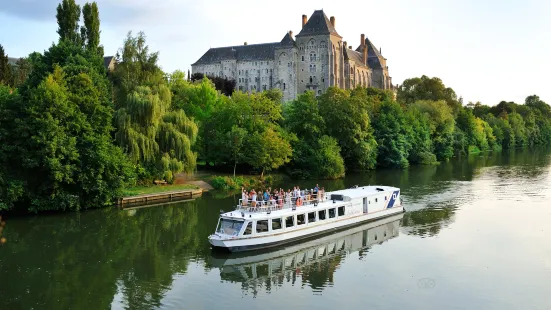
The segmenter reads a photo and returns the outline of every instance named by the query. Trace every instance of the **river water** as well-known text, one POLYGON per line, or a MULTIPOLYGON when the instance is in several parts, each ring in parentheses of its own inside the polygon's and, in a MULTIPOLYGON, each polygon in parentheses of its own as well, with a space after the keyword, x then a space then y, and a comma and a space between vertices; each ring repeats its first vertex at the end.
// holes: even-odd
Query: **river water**
MULTIPOLYGON (((123 211, 115 209, 8 219, 4 232, 7 242, 0 247, 0 309, 340 309, 496 309, 551 309, 551 149, 535 149, 499 154, 488 154, 455 160, 436 166, 415 166, 405 170, 381 170, 350 176, 342 180, 317 182, 328 190, 344 188, 357 184, 380 184, 400 187, 407 212, 402 215, 271 252, 234 255, 212 254, 206 237, 214 230, 220 210, 231 210, 239 196, 211 192, 194 201, 123 211)), ((313 187, 315 180, 287 184, 313 187)))

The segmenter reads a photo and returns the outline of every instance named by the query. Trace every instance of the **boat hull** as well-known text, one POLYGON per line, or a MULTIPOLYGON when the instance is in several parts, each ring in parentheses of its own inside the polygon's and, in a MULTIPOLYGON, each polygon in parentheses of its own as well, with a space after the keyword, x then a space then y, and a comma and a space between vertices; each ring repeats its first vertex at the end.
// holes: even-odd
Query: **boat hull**
POLYGON ((213 250, 218 251, 240 252, 256 250, 262 250, 294 243, 308 239, 330 234, 372 221, 374 221, 401 213, 406 211, 402 206, 397 206, 392 208, 369 214, 365 214, 352 218, 345 219, 338 225, 332 225, 333 223, 306 228, 301 231, 295 231, 283 233, 275 236, 258 237, 245 239, 229 239, 221 240, 213 238, 208 238, 213 250))

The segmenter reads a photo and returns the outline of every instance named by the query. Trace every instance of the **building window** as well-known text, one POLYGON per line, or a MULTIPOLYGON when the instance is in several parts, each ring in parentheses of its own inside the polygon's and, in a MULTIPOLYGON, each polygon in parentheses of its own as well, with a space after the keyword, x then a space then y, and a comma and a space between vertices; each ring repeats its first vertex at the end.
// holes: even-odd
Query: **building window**
POLYGON ((278 61, 279 65, 281 65, 281 61, 280 60, 278 61))
POLYGON ((316 65, 314 64, 310 64, 310 72, 316 72, 316 65))
POLYGON ((310 52, 310 60, 311 62, 316 61, 316 53, 312 52, 311 54, 310 52))
POLYGON ((309 79, 310 81, 311 84, 313 82, 313 78, 311 75, 309 79))
POLYGON ((288 65, 288 67, 291 67, 291 64, 293 63, 289 62, 288 65))
POLYGON ((302 61, 304 61, 304 56, 302 56, 302 61))
POLYGON ((263 90, 266 91, 267 89, 266 85, 263 85, 263 90))
POLYGON ((320 90, 318 90, 318 95, 321 95, 322 93, 322 91, 320 90))
POLYGON ((286 88, 286 84, 284 82, 283 84, 283 90, 287 89, 286 88))

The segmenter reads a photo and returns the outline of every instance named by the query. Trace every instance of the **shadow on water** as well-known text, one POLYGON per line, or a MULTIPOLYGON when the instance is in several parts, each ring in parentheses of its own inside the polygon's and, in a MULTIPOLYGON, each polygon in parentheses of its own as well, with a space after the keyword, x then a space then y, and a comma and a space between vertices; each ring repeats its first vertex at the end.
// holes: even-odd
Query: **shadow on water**
POLYGON ((487 195, 494 195, 501 199, 509 199, 522 191, 523 197, 537 197, 539 188, 535 186, 529 187, 533 180, 542 180, 549 175, 550 149, 537 149, 477 155, 432 166, 414 166, 404 170, 380 170, 348 175, 345 179, 332 181, 323 180, 289 181, 281 185, 286 189, 295 185, 310 189, 317 184, 328 190, 342 189, 358 184, 380 184, 400 187, 407 211, 402 219, 376 227, 363 227, 358 231, 346 230, 342 236, 332 235, 332 239, 315 239, 311 245, 300 244, 300 248, 280 248, 274 253, 241 257, 219 258, 213 257, 207 239, 214 229, 221 209, 225 211, 232 210, 240 198, 238 193, 208 193, 195 201, 124 211, 113 209, 9 219, 3 234, 9 241, 0 247, 0 309, 109 309, 115 301, 127 309, 149 309, 162 307, 168 292, 173 288, 175 279, 189 275, 190 265, 208 271, 218 269, 222 280, 241 284, 243 290, 258 291, 261 287, 267 290, 288 280, 295 281, 298 274, 314 291, 332 283, 335 270, 341 266, 350 252, 358 252, 361 257, 366 255, 372 245, 397 235, 400 220, 401 232, 413 236, 430 237, 453 225, 456 211, 466 205, 473 199, 473 181, 489 183, 487 195), (387 236, 377 240, 369 238, 374 233, 384 233, 380 229, 387 229, 387 236))

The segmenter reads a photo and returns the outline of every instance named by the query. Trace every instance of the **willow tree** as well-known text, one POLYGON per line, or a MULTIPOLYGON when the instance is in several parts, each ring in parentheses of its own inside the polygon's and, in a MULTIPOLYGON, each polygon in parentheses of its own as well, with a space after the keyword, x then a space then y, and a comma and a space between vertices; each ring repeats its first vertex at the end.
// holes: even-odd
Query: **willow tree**
POLYGON ((173 109, 171 103, 172 95, 165 79, 164 74, 157 64, 157 53, 150 53, 145 41, 145 36, 141 31, 135 38, 129 33, 118 56, 118 64, 113 75, 115 88, 117 113, 115 114, 116 140, 128 155, 132 162, 145 168, 146 174, 142 174, 142 178, 161 177, 168 181, 172 181, 175 173, 194 171, 196 164, 196 154, 191 151, 191 147, 195 142, 198 130, 197 126, 193 120, 187 117, 184 111, 180 109, 173 109))

